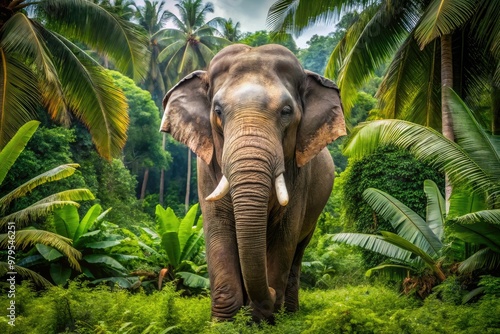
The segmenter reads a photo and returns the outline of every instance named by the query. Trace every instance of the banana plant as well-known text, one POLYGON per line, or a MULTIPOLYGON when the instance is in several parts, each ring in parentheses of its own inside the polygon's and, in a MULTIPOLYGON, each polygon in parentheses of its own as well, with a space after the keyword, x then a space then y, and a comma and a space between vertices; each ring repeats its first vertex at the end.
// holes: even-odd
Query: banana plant
POLYGON ((206 264, 199 265, 195 261, 203 244, 203 221, 201 216, 197 219, 198 204, 195 204, 187 213, 183 219, 179 219, 171 208, 164 209, 161 205, 157 205, 155 213, 157 225, 156 230, 148 228, 142 228, 150 238, 152 246, 152 250, 167 266, 160 271, 158 285, 160 290, 164 276, 172 279, 176 278, 182 279, 182 283, 186 286, 193 288, 209 288, 209 281, 206 275, 206 264))
MULTIPOLYGON (((37 244, 52 248, 66 256, 70 266, 76 270, 80 270, 78 261, 81 257, 81 253, 71 246, 71 240, 63 236, 47 231, 29 227, 30 222, 36 219, 45 217, 58 208, 68 205, 74 207, 80 206, 76 201, 94 199, 93 194, 87 189, 71 189, 52 194, 28 206, 17 211, 10 210, 12 204, 18 199, 29 195, 32 190, 43 184, 53 182, 71 176, 79 165, 75 164, 64 164, 34 177, 8 193, 0 197, 0 230, 7 230, 11 232, 15 228, 15 249, 22 250, 37 244)), ((14 164, 41 123, 37 121, 30 121, 22 126, 0 152, 0 186, 10 169, 14 164)), ((9 262, 0 262, 0 277, 10 271, 17 271, 20 275, 32 279, 37 285, 48 286, 52 284, 36 272, 23 267, 18 263, 13 270, 9 262)), ((9 234, 0 234, 0 249, 9 249, 9 234)))
POLYGON ((459 271, 468 272, 481 268, 493 271, 500 269, 500 254, 497 242, 500 224, 500 163, 500 137, 485 131, 476 119, 473 113, 454 91, 450 89, 450 104, 453 112, 451 112, 455 142, 451 141, 432 129, 402 120, 382 120, 364 123, 356 128, 344 149, 344 153, 350 157, 359 157, 372 152, 379 146, 388 144, 407 149, 419 159, 427 162, 445 172, 453 186, 453 192, 449 203, 450 209, 447 217, 450 221, 450 233, 468 243, 478 244, 481 248, 477 254, 473 254, 461 263, 459 271))
POLYGON ((362 247, 389 257, 392 261, 367 270, 367 277, 375 271, 381 271, 387 274, 405 276, 410 272, 417 273, 425 266, 430 268, 440 281, 444 281, 446 277, 439 264, 443 253, 444 246, 443 242, 444 232, 444 214, 445 210, 444 199, 435 183, 430 180, 424 180, 424 188, 427 198, 426 216, 425 220, 407 206, 388 194, 377 189, 369 188, 363 192, 363 197, 377 214, 391 223, 397 233, 393 233, 386 231, 381 231, 381 235, 354 233, 341 233, 333 235, 333 241, 362 247))
MULTIPOLYGON (((112 251, 113 247, 120 246, 125 239, 121 235, 107 233, 96 226, 102 223, 106 215, 111 209, 103 211, 99 204, 94 204, 87 212, 81 220, 77 209, 70 205, 54 211, 53 222, 57 234, 72 241, 74 247, 83 254, 79 264, 82 272, 87 278, 94 279, 96 283, 103 281, 112 281, 127 289, 134 283, 124 278, 128 272, 121 262, 126 262, 137 258, 137 256, 116 253, 112 251)), ((59 251, 48 245, 36 244, 37 254, 24 259, 24 263, 31 266, 49 264, 51 278, 58 285, 64 285, 73 276, 78 273, 67 265, 66 259, 59 251)))

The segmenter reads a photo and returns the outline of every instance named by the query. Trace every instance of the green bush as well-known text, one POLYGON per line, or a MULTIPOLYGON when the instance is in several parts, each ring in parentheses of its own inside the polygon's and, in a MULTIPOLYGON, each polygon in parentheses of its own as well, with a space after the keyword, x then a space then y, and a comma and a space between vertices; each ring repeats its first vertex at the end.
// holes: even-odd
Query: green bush
MULTIPOLYGON (((403 202, 412 210, 421 216, 425 218, 426 197, 422 187, 424 180, 429 179, 433 181, 440 187, 444 186, 444 176, 425 164, 417 160, 407 151, 387 146, 376 149, 374 153, 357 160, 350 160, 348 168, 342 175, 342 185, 343 189, 342 206, 343 215, 346 231, 373 234, 382 230, 391 232, 395 232, 390 223, 376 216, 370 206, 363 200, 362 195, 367 188, 375 188, 388 193, 397 199, 403 202)), ((363 256, 367 268, 373 267, 383 262, 385 258, 372 252, 364 251, 363 256)))

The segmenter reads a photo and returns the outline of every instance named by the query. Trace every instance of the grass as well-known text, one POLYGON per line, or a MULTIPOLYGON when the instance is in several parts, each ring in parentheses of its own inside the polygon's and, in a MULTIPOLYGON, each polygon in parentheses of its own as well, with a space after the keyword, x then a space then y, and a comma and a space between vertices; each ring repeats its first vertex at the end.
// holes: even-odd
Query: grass
POLYGON ((68 289, 56 287, 44 292, 35 292, 28 283, 18 286, 16 292, 16 326, 12 327, 7 323, 6 310, 10 301, 4 293, 0 298, 0 308, 5 314, 0 319, 0 333, 231 333, 426 333, 500 333, 500 300, 492 296, 483 297, 479 302, 468 305, 457 305, 439 300, 435 295, 422 302, 410 297, 401 296, 393 289, 380 285, 364 285, 327 290, 302 290, 300 295, 301 307, 299 312, 292 314, 281 312, 276 316, 276 326, 266 324, 250 325, 248 316, 242 310, 233 322, 213 322, 210 318, 210 297, 182 297, 169 285, 161 291, 148 296, 144 292, 132 293, 121 290, 111 291, 109 287, 90 288, 77 283, 71 283, 68 289))

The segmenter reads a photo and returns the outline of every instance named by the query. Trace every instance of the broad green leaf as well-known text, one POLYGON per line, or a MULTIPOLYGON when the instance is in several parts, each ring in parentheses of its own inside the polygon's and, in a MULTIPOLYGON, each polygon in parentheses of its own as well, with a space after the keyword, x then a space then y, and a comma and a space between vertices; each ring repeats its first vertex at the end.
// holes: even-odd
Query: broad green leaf
POLYGON ((191 235, 195 232, 194 226, 196 222, 196 217, 198 209, 198 204, 194 204, 189 210, 181 221, 178 230, 178 234, 179 240, 180 250, 183 251, 186 244, 191 235))
POLYGON ((74 240, 75 233, 79 225, 80 219, 77 208, 73 206, 65 206, 61 208, 54 211, 54 223, 57 233, 61 235, 70 239, 74 240))
POLYGON ((453 235, 467 242, 474 243, 480 245, 485 245, 495 251, 500 253, 500 209, 494 210, 486 210, 473 213, 458 217, 453 220, 449 227, 453 235))
POLYGON ((444 219, 446 211, 445 206, 445 201, 438 188, 436 184, 431 180, 424 180, 424 191, 427 197, 426 217, 426 221, 433 234, 440 240, 442 240, 444 236, 444 219))
POLYGON ((374 210, 385 219, 390 222, 400 237, 401 237, 432 255, 438 255, 442 247, 442 243, 429 227, 427 223, 417 214, 395 198, 386 193, 374 188, 368 188, 363 193, 363 197, 374 210))
POLYGON ((86 243, 83 245, 87 248, 96 249, 103 249, 108 248, 121 244, 121 241, 119 240, 115 240, 111 241, 100 241, 96 242, 86 243))
POLYGON ((50 266, 50 274, 52 279, 56 285, 59 285, 64 286, 70 278, 71 276, 71 268, 64 266, 60 263, 52 263, 50 266))
POLYGON ((485 196, 482 193, 476 192, 464 187, 454 187, 452 193, 450 200, 450 207, 447 218, 454 218, 465 215, 469 213, 485 210, 487 209, 487 205, 485 196))
MULTIPOLYGON (((0 142, 0 184, 2 183, 7 173, 18 157, 24 149, 28 142, 31 138, 38 127, 40 123, 39 121, 30 121, 21 127, 3 149, 0 142)), ((3 111, 0 116, 0 118, 3 114, 3 111)), ((0 133, 4 133, 1 130, 0 133)), ((2 125, 0 122, 0 126, 2 125)))
POLYGON ((124 267, 117 261, 113 258, 107 255, 99 254, 91 254, 83 256, 83 260, 84 260, 89 263, 94 264, 101 264, 120 271, 126 271, 126 268, 124 267))
POLYGON ((190 272, 179 272, 175 275, 183 279, 182 280, 184 285, 192 288, 198 288, 209 289, 210 287, 209 279, 190 272))
POLYGON ((194 231, 194 232, 189 238, 186 243, 184 247, 181 248, 182 252, 180 258, 181 261, 186 260, 190 260, 195 254, 195 253, 199 248, 199 247, 203 241, 203 230, 197 231, 199 232, 194 231))
POLYGON ((491 271, 497 271, 500 267, 500 253, 493 250, 489 248, 483 248, 465 260, 461 262, 458 268, 460 273, 470 273, 476 270, 481 269, 491 271))
POLYGON ((353 245, 358 246, 371 251, 402 261, 406 262, 410 261, 411 253, 407 250, 401 248, 397 245, 387 242, 382 236, 378 235, 365 234, 357 233, 340 233, 333 235, 332 239, 334 242, 345 243, 349 245, 353 245))
POLYGON ((179 229, 180 222, 173 210, 168 206, 165 210, 161 205, 157 205, 155 213, 156 219, 158 226, 158 231, 160 235, 162 235, 167 232, 177 232, 179 229))
POLYGON ((36 247, 39 253, 48 261, 52 261, 56 259, 60 258, 64 255, 52 247, 41 244, 36 244, 36 247))
POLYGON ((102 210, 101 206, 99 204, 95 204, 90 208, 82 219, 76 231, 74 236, 74 240, 75 244, 79 242, 78 241, 82 235, 86 233, 91 229, 97 218, 100 214, 101 214, 102 210))
POLYGON ((162 236, 161 244, 167 255, 169 262, 174 268, 178 266, 180 262, 180 257, 181 253, 179 240, 177 232, 165 232, 162 236))
POLYGON ((17 273, 24 278, 32 280, 37 286, 41 286, 45 288, 53 287, 52 283, 36 272, 18 265, 14 265, 14 270, 12 270, 7 262, 0 262, 0 276, 4 276, 8 271, 13 271, 17 273))
POLYGON ((413 244, 412 243, 396 234, 389 232, 385 231, 381 231, 382 237, 383 235, 383 240, 412 253, 419 257, 427 264, 432 268, 434 268, 437 262, 428 254, 423 250, 413 244))
POLYGON ((401 281, 406 277, 408 277, 410 272, 414 272, 415 268, 409 266, 392 264, 381 264, 366 271, 365 276, 367 277, 371 277, 375 270, 382 276, 387 277, 391 279, 397 279, 401 281))

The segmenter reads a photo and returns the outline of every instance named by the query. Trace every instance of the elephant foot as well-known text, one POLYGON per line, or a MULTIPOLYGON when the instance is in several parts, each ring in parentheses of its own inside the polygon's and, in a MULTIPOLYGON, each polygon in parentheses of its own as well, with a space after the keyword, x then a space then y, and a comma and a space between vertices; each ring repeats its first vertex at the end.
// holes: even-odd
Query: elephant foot
POLYGON ((271 299, 260 302, 255 302, 253 301, 249 303, 252 309, 252 320, 257 323, 259 323, 264 320, 272 324, 275 322, 273 313, 274 311, 274 305, 276 301, 276 294, 275 290, 271 287, 269 287, 269 291, 271 299))

